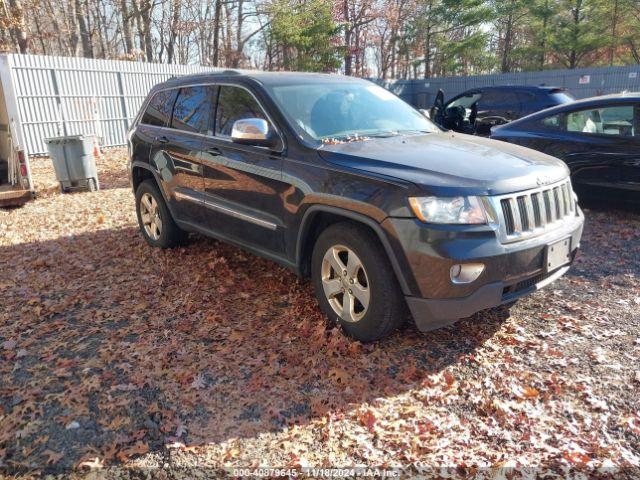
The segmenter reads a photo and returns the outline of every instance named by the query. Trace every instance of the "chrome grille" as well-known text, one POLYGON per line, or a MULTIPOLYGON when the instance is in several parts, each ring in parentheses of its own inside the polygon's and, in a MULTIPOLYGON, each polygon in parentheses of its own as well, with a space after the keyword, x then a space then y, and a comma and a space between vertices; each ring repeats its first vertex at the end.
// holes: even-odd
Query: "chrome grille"
POLYGON ((555 184, 517 193, 495 197, 490 197, 490 201, 493 205, 495 211, 498 215, 499 230, 503 243, 515 241, 539 235, 560 225, 565 218, 576 214, 576 208, 570 181, 568 179, 555 184))

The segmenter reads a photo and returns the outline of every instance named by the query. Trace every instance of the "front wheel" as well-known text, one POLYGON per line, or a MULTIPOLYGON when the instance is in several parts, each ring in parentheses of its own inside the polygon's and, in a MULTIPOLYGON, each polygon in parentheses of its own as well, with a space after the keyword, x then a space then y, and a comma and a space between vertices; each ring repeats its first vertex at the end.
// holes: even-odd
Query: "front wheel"
POLYGON ((311 272, 317 298, 321 308, 328 317, 336 321, 351 336, 363 342, 373 341, 386 337, 400 326, 406 319, 406 309, 403 297, 386 253, 373 233, 365 227, 346 222, 332 225, 321 233, 314 247, 312 258, 311 272))
POLYGON ((186 236, 186 233, 177 226, 170 213, 162 195, 154 182, 150 180, 146 180, 140 184, 136 192, 136 208, 139 226, 140 231, 147 242, 152 246, 162 248, 171 248, 180 245, 186 236))

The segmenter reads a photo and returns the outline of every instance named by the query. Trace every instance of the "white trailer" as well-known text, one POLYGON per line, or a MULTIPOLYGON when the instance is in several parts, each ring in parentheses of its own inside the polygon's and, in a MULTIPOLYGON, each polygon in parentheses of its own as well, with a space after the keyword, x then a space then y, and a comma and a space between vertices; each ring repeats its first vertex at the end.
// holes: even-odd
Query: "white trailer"
POLYGON ((215 70, 211 67, 159 64, 77 58, 11 54, 1 54, 0 59, 0 206, 13 205, 24 203, 36 194, 29 163, 31 157, 48 155, 44 139, 64 135, 94 134, 102 138, 102 146, 117 146, 126 144, 126 133, 142 102, 153 85, 176 76, 215 70))
POLYGON ((24 148, 21 125, 16 100, 12 71, 9 67, 9 56, 3 54, 0 58, 0 206, 20 205, 32 198, 34 190, 27 153, 24 148))

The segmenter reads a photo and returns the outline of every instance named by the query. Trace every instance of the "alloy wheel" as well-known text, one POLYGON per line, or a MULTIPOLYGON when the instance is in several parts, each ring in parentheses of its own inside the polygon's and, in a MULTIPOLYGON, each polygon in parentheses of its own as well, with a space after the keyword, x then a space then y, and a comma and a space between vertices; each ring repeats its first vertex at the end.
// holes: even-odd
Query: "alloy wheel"
POLYGON ((344 321, 354 323, 362 319, 367 312, 370 300, 369 280, 363 264, 356 254, 346 246, 336 245, 329 248, 323 258, 321 270, 322 284, 325 295, 334 312, 344 321))
POLYGON ((140 214, 143 226, 147 235, 153 240, 156 241, 159 239, 162 232, 162 219, 161 219, 157 201, 150 193, 145 193, 141 196, 140 203, 140 214))

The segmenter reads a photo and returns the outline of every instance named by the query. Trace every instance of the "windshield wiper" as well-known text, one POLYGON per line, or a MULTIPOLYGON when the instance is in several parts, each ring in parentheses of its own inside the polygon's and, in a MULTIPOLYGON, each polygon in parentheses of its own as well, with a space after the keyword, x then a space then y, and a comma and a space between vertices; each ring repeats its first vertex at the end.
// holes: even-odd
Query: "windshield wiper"
POLYGON ((433 131, 429 130, 414 130, 408 129, 410 130, 400 130, 399 133, 402 134, 412 134, 429 133, 433 133, 433 131))
POLYGON ((386 132, 381 132, 365 135, 371 138, 385 138, 394 137, 400 135, 400 131, 384 131, 386 132))

